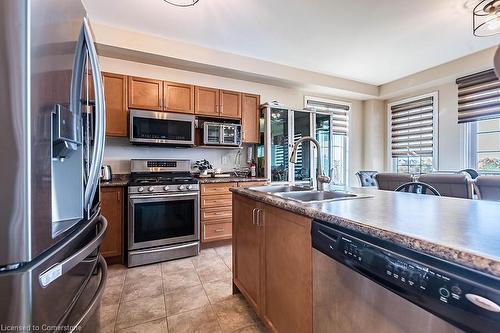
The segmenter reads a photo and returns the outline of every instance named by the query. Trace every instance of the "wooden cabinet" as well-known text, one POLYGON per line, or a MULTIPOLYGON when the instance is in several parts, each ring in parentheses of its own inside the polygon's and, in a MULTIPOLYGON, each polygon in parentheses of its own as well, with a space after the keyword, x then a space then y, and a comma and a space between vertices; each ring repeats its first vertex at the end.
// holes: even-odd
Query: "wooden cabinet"
POLYGON ((232 236, 232 224, 231 220, 232 216, 232 195, 229 190, 233 187, 237 187, 237 182, 230 182, 228 183, 223 183, 201 184, 200 195, 200 201, 201 241, 204 243, 221 240, 230 239, 232 236))
POLYGON ((101 207, 102 215, 107 219, 108 223, 107 231, 104 239, 100 247, 101 253, 104 257, 120 257, 120 262, 123 252, 123 247, 124 205, 123 203, 124 197, 123 187, 101 187, 101 207))
POLYGON ((312 332, 312 264, 311 255, 312 249, 310 232, 311 220, 302 216, 235 194, 233 200, 233 282, 253 307, 268 329, 272 332, 312 332))
POLYGON ((242 293, 253 308, 259 313, 261 305, 261 291, 260 287, 261 271, 261 251, 262 243, 261 231, 255 222, 255 214, 257 209, 261 205, 250 199, 237 195, 233 195, 233 282, 242 293))
POLYGON ((262 295, 261 317, 273 332, 312 332, 312 260, 311 237, 310 233, 311 225, 310 219, 283 210, 269 205, 263 205, 259 223, 264 232, 262 236, 264 245, 262 254, 263 264, 261 279, 262 295))
POLYGON ((242 141, 246 143, 259 143, 260 135, 259 120, 260 96, 258 95, 242 93, 241 98, 241 112, 242 134, 242 141))
POLYGON ((170 82, 163 82, 164 96, 164 110, 167 111, 183 113, 194 113, 194 86, 186 84, 170 82))
POLYGON ((219 92, 220 108, 219 113, 220 117, 227 118, 232 118, 241 119, 241 93, 233 91, 221 90, 219 92))
POLYGON ((268 182, 266 181, 249 181, 247 182, 240 182, 238 183, 238 187, 250 187, 263 186, 268 184, 268 182))
POLYGON ((195 114, 200 115, 210 116, 214 117, 215 116, 219 116, 219 91, 218 89, 203 87, 195 86, 195 114))
POLYGON ((161 111, 163 110, 162 100, 163 96, 163 81, 145 78, 135 77, 128 77, 128 104, 129 108, 133 108, 150 110, 161 111))
POLYGON ((106 110, 106 136, 127 137, 128 135, 127 127, 128 120, 127 97, 127 76, 118 74, 106 73, 102 73, 106 110))

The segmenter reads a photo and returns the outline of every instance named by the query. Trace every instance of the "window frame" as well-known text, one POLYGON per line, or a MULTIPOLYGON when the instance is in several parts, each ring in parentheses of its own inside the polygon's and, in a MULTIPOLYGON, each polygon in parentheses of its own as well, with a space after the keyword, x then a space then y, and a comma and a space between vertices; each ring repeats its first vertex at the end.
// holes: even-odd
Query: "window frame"
MULTIPOLYGON (((345 157, 345 162, 342 170, 343 174, 344 184, 338 184, 346 187, 349 183, 349 155, 350 133, 349 129, 352 128, 352 118, 351 114, 352 110, 352 103, 338 100, 321 98, 312 96, 304 95, 304 108, 307 108, 308 101, 316 101, 326 103, 336 104, 345 106, 349 108, 347 126, 347 133, 344 137, 344 147, 343 154, 345 157)), ((316 137, 316 114, 330 114, 330 121, 333 121, 333 115, 326 111, 309 111, 312 113, 311 124, 311 132, 314 138, 316 137)), ((334 142, 333 138, 335 134, 330 130, 330 155, 333 159, 334 154, 333 149, 334 145, 333 142, 334 142)), ((317 176, 315 167, 312 167, 311 178, 312 176, 314 184, 316 183, 316 178, 317 176)), ((311 162, 313 166, 315 165, 317 158, 316 156, 317 152, 311 154, 311 162)), ((330 171, 333 167, 331 164, 327 170, 323 170, 323 174, 330 175, 330 171)))
POLYGON ((433 141, 432 168, 435 170, 439 170, 439 94, 437 90, 429 93, 419 95, 408 98, 397 100, 387 104, 386 112, 387 116, 387 145, 386 149, 387 157, 387 164, 391 172, 398 172, 396 158, 392 158, 392 117, 391 106, 397 105, 411 102, 426 98, 433 97, 433 141))
POLYGON ((460 128, 461 162, 462 169, 472 168, 482 175, 500 175, 500 172, 491 171, 487 172, 482 171, 477 168, 477 153, 477 138, 478 134, 477 127, 477 121, 460 124, 460 128))

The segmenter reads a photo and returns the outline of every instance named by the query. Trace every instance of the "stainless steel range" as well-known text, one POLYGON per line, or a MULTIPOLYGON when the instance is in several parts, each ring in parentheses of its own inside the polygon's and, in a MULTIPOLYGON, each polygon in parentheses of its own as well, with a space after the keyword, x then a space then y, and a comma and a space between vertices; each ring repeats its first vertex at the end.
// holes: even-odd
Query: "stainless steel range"
POLYGON ((199 182, 190 174, 190 160, 148 160, 138 159, 131 161, 131 176, 128 188, 128 265, 130 267, 195 255, 199 254, 199 182))

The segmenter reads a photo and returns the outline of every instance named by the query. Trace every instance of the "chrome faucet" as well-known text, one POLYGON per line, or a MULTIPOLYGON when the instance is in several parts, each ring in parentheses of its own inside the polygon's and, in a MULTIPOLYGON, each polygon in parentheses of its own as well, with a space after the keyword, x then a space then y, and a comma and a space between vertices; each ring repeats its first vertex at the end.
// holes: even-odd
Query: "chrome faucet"
POLYGON ((331 180, 329 176, 323 175, 321 163, 320 146, 319 142, 315 139, 311 137, 304 137, 295 142, 292 150, 289 161, 295 164, 297 161, 297 156, 298 146, 305 141, 310 141, 314 143, 317 149, 317 191, 324 191, 324 183, 330 183, 331 180))

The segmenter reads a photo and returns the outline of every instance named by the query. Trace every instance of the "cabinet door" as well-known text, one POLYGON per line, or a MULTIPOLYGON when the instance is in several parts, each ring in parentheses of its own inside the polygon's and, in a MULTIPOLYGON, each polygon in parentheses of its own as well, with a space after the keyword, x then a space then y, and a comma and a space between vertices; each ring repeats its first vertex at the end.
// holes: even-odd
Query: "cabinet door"
POLYGON ((257 95, 243 93, 241 99, 241 111, 242 133, 242 141, 246 143, 259 143, 260 132, 259 125, 259 119, 260 97, 261 96, 257 95))
POLYGON ((219 116, 219 90, 212 88, 201 87, 195 86, 195 114, 210 116, 219 116))
POLYGON ((237 119, 241 118, 241 93, 237 92, 224 90, 220 90, 220 116, 226 118, 237 118, 237 119))
POLYGON ((262 290, 261 316, 272 332, 312 332, 312 287, 311 238, 310 233, 311 223, 309 219, 278 208, 262 204, 260 223, 264 233, 263 258, 263 266, 261 274, 262 290))
POLYGON ((254 214, 254 209, 258 208, 258 204, 254 201, 235 194, 233 197, 233 281, 236 286, 245 296, 250 305, 259 313, 261 292, 260 286, 261 248, 261 233, 253 218, 254 214))
POLYGON ((165 103, 164 110, 167 111, 183 113, 194 113, 194 86, 192 85, 170 82, 164 82, 163 89, 164 87, 164 101, 165 103))
POLYGON ((106 135, 110 136, 127 137, 127 120, 128 116, 127 103, 127 76, 118 74, 107 73, 103 73, 103 80, 105 100, 106 110, 106 135))
POLYGON ((102 215, 108 220, 108 228, 104 239, 100 247, 101 252, 104 257, 113 257, 122 255, 123 225, 123 213, 124 209, 123 202, 123 187, 101 187, 101 205, 102 215))
POLYGON ((129 108, 145 109, 150 110, 162 111, 163 85, 163 81, 159 80, 150 79, 137 77, 129 77, 128 83, 129 83, 128 89, 129 103, 129 108))

